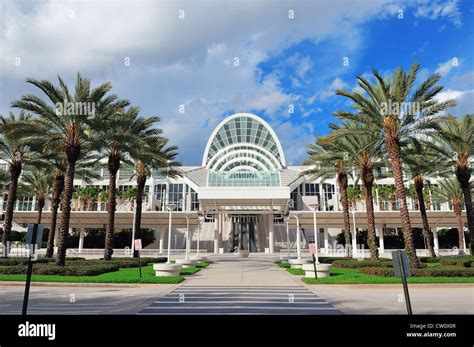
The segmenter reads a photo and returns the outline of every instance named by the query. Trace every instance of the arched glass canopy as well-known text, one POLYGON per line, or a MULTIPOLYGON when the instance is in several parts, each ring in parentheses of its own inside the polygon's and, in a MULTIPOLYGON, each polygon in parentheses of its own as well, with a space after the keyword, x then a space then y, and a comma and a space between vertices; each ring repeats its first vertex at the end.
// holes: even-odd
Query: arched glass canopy
POLYGON ((205 150, 203 158, 203 166, 212 171, 219 172, 273 172, 281 170, 286 165, 284 156, 281 145, 278 138, 272 128, 261 118, 255 115, 247 113, 239 113, 227 118, 217 126, 213 133, 210 137, 205 150))

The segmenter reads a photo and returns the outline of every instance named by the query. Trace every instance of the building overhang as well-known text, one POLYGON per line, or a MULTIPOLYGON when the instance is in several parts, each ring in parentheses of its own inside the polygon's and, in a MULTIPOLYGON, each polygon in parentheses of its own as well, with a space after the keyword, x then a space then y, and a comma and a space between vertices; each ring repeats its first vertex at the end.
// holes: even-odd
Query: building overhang
MULTIPOLYGON (((344 228, 343 211, 317 211, 317 226, 323 228, 344 228)), ((428 219, 431 227, 452 227, 456 225, 456 214, 452 211, 427 211, 428 219)), ((400 211, 374 211, 376 228, 380 228, 384 223, 388 228, 401 227, 400 211)), ((298 212, 300 225, 305 228, 314 229, 314 220, 312 211, 298 212)), ((356 228, 367 228, 367 215, 365 211, 354 212, 356 228)), ((423 228, 423 223, 419 211, 409 211, 410 221, 413 228, 423 228)), ((290 225, 296 226, 295 212, 290 212, 290 225)), ((350 217, 351 231, 353 227, 353 217, 351 212, 350 217)), ((465 212, 463 212, 463 218, 465 218, 465 212)))
POLYGON ((265 212, 284 213, 287 208, 290 195, 289 187, 201 187, 199 191, 199 199, 201 208, 205 213, 226 212, 230 213, 234 212, 247 213, 260 213, 265 212))

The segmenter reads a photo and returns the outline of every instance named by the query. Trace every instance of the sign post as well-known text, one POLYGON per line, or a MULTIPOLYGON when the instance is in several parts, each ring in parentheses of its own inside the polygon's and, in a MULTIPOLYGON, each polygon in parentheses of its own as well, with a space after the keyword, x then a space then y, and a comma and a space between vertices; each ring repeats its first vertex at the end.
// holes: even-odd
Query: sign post
POLYGON ((403 286, 405 299, 407 310, 408 315, 412 315, 412 311, 407 282, 406 278, 410 276, 409 271, 409 265, 408 258, 405 252, 400 250, 398 250, 392 253, 392 257, 393 265, 395 276, 401 278, 403 286))
POLYGON ((309 243, 308 246, 309 246, 309 250, 310 254, 312 254, 313 263, 314 269, 315 277, 317 280, 317 275, 316 260, 315 256, 316 250, 316 244, 314 243, 309 243))
POLYGON ((40 224, 29 224, 27 231, 27 239, 26 243, 29 250, 29 256, 28 261, 27 274, 25 288, 22 311, 22 314, 24 317, 27 313, 29 294, 31 281, 33 261, 32 256, 35 252, 35 248, 37 252, 41 247, 43 232, 43 226, 40 224))
POLYGON ((140 277, 141 279, 142 277, 141 264, 140 259, 140 255, 142 248, 142 244, 141 239, 138 239, 134 240, 134 247, 138 254, 139 271, 140 277))

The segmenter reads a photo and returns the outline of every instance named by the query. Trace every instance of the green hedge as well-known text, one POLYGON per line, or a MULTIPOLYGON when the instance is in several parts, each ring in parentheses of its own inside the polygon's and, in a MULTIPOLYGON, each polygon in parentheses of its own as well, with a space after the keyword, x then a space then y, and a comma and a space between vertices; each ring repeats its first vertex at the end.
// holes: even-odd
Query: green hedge
MULTIPOLYGON (((119 267, 117 264, 103 264, 79 265, 59 266, 52 264, 35 264, 33 267, 33 275, 50 275, 73 276, 94 276, 109 272, 118 271, 119 267)), ((0 274, 26 274, 27 266, 23 265, 15 265, 13 266, 4 266, 0 267, 0 274)))
MULTIPOLYGON (((410 269, 410 275, 414 277, 474 277, 474 268, 469 268, 457 266, 438 266, 434 267, 429 267, 417 269, 410 269)), ((366 274, 371 275, 386 277, 394 277, 394 272, 393 268, 383 267, 367 267, 363 268, 360 268, 359 271, 366 274)))
POLYGON ((473 258, 469 256, 466 256, 462 257, 443 257, 439 259, 439 262, 443 265, 462 266, 468 268, 472 267, 473 258))
POLYGON ((337 268, 350 268, 355 269, 369 267, 392 267, 392 261, 390 260, 382 260, 376 261, 368 260, 346 259, 340 259, 332 262, 332 265, 337 268))

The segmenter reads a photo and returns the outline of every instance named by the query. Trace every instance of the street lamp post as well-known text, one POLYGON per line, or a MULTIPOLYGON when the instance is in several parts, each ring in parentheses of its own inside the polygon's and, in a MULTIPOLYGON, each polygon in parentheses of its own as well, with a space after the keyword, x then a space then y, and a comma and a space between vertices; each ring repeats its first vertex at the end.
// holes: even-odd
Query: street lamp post
POLYGON ((169 212, 169 220, 168 239, 168 245, 167 260, 167 264, 170 264, 171 262, 170 256, 171 254, 171 237, 172 217, 172 212, 177 206, 178 205, 171 203, 166 204, 166 206, 169 212))
POLYGON ((297 223, 297 231, 296 229, 297 237, 297 259, 300 260, 301 260, 301 242, 300 229, 300 225, 299 218, 302 212, 303 211, 294 211, 293 214, 295 216, 297 223))
POLYGON ((134 243, 136 231, 136 217, 137 219, 136 210, 136 203, 135 201, 135 206, 133 206, 133 211, 132 232, 131 251, 131 258, 135 257, 134 256, 135 247, 134 243))
POLYGON ((313 212, 314 232, 315 252, 316 263, 319 264, 318 253, 318 233, 317 222, 316 211, 319 206, 319 203, 316 202, 309 205, 312 208, 313 212))
POLYGON ((287 253, 288 261, 290 258, 290 248, 289 231, 289 221, 290 219, 288 215, 285 215, 284 218, 283 218, 286 225, 286 229, 287 243, 287 253))
POLYGON ((357 254, 357 241, 356 237, 357 233, 356 230, 355 211, 355 207, 352 207, 351 210, 352 215, 353 219, 353 236, 352 241, 353 255, 353 259, 357 254))

